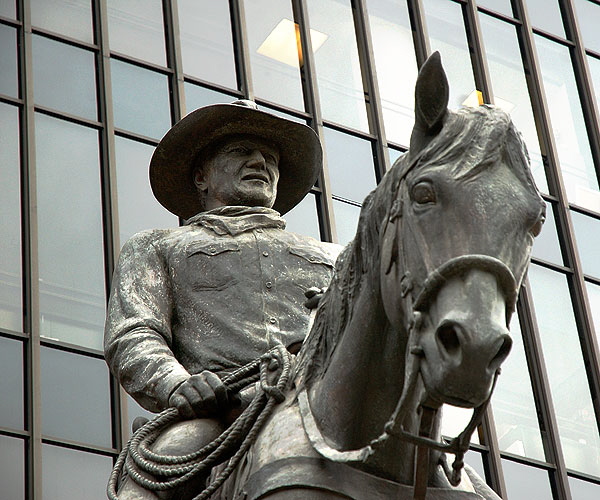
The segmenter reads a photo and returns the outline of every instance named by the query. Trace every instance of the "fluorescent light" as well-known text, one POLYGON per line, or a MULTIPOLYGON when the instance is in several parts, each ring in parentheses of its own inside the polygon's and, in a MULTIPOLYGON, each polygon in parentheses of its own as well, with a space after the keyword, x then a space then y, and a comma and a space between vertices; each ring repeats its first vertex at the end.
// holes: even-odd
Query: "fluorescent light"
MULTIPOLYGON (((303 61, 299 29, 298 25, 292 21, 284 18, 278 24, 267 37, 257 50, 257 53, 273 59, 293 67, 298 67, 302 65, 303 61)), ((310 31, 313 52, 317 51, 327 39, 328 35, 312 29, 310 31)))
MULTIPOLYGON (((469 96, 463 101, 462 105, 466 107, 477 107, 485 103, 484 102, 482 92, 478 90, 473 90, 469 96)), ((508 113, 512 112, 512 111, 516 106, 515 104, 509 101, 496 96, 494 98, 495 105, 503 110, 508 113)))
POLYGON ((462 103, 463 106, 468 107, 477 107, 485 103, 484 102, 482 92, 478 90, 473 90, 469 95, 462 103))

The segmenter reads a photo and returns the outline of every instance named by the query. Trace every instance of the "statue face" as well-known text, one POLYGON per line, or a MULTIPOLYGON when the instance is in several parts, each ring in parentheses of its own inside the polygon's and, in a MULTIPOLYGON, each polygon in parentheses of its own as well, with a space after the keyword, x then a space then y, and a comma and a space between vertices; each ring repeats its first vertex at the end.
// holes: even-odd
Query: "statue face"
POLYGON ((222 206, 233 205, 272 207, 276 198, 279 175, 279 151, 268 142, 255 136, 236 135, 225 138, 222 143, 194 174, 194 181, 197 188, 205 192, 204 209, 208 210, 222 206))

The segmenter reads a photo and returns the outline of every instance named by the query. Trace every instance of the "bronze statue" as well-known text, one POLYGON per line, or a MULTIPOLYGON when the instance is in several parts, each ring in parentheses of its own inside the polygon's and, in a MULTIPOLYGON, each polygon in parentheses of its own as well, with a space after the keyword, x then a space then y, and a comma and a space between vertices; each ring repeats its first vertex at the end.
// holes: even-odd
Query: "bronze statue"
MULTIPOLYGON (((211 485, 204 491, 196 484, 175 498, 214 499, 313 499, 346 498, 357 500, 399 498, 467 499, 498 498, 462 461, 471 436, 488 404, 499 369, 512 346, 507 327, 515 307, 518 291, 528 264, 532 244, 543 223, 545 205, 534 184, 523 142, 507 114, 491 105, 454 112, 448 110, 448 85, 437 52, 426 62, 420 72, 415 89, 416 120, 409 153, 400 158, 364 202, 355 239, 339 254, 333 279, 320 300, 312 328, 295 361, 281 346, 272 350, 260 359, 260 380, 254 400, 228 430, 210 444, 182 432, 186 441, 175 454, 162 439, 161 428, 175 429, 182 417, 176 409, 165 410, 149 427, 142 429, 118 460, 114 482, 121 467, 151 490, 178 487, 189 477, 205 478, 207 469, 215 465, 211 485), (474 409, 473 418, 464 431, 449 443, 440 441, 440 408, 444 403, 474 409), (452 466, 447 465, 445 453, 457 455, 452 466), (226 447, 227 443, 240 442, 239 450, 226 447)), ((232 390, 238 379, 233 375, 222 382, 232 390)), ((146 494, 124 498, 158 498, 146 494)))
POLYGON ((306 335, 310 311, 304 307, 306 290, 327 286, 340 247, 286 231, 281 215, 295 206, 312 187, 321 168, 322 154, 319 140, 310 127, 257 110, 253 102, 241 101, 202 108, 188 115, 168 132, 155 151, 150 166, 150 179, 155 196, 166 208, 188 221, 182 228, 142 231, 124 244, 114 278, 105 331, 105 357, 113 373, 128 392, 146 409, 156 412, 175 406, 184 418, 213 417, 213 420, 191 421, 194 431, 208 438, 221 432, 221 424, 234 417, 226 416, 237 401, 231 401, 220 378, 279 344, 296 351, 306 335))

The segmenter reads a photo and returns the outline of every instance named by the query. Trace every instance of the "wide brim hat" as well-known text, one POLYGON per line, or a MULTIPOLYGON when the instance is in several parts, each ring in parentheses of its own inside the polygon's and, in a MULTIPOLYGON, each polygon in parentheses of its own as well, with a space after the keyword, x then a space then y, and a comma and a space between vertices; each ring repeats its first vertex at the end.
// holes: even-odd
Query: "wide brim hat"
POLYGON ((229 104, 217 104, 199 108, 186 116, 169 130, 159 143, 151 159, 149 172, 151 188, 157 200, 172 213, 184 219, 188 219, 203 210, 192 176, 194 167, 200 164, 202 152, 210 144, 228 135, 241 134, 253 135, 268 141, 278 148, 280 156, 277 195, 273 208, 283 215, 298 204, 310 190, 316 181, 322 165, 322 150, 320 142, 314 131, 308 126, 258 110, 254 102, 242 100, 229 104))

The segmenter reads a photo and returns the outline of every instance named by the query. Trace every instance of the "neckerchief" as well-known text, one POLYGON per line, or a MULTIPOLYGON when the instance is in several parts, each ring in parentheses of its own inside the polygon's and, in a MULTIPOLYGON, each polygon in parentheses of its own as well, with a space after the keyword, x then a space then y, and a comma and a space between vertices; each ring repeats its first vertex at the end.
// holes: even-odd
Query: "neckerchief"
POLYGON ((285 221, 278 212, 272 209, 263 207, 229 206, 224 206, 200 213, 187 220, 185 225, 197 225, 202 226, 220 235, 228 234, 234 236, 249 231, 261 228, 272 228, 285 229, 285 221))

